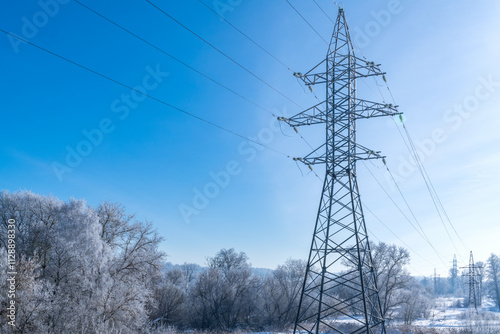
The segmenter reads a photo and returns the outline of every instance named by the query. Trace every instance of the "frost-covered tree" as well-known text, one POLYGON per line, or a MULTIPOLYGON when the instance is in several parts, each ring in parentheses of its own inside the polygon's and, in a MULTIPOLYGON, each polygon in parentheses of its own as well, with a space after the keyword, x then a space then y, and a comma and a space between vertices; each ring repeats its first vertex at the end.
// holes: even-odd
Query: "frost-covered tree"
POLYGON ((247 256, 242 252, 238 253, 231 249, 222 249, 212 258, 208 259, 208 269, 199 275, 191 292, 191 305, 192 325, 204 329, 230 330, 238 327, 247 326, 251 323, 255 310, 256 297, 259 285, 259 280, 252 276, 247 256))
POLYGON ((400 290, 405 289, 411 280, 409 273, 406 268, 410 261, 410 257, 409 253, 405 248, 381 242, 373 246, 372 253, 376 276, 379 289, 379 294, 381 302, 383 316, 390 319, 394 310, 401 301, 396 297, 400 290))
MULTIPOLYGON (((377 244, 372 244, 371 252, 379 291, 379 297, 381 302, 382 314, 386 320, 390 320, 396 308, 400 305, 401 301, 397 296, 403 291, 412 280, 406 268, 410 261, 410 256, 408 252, 405 248, 381 242, 377 244)), ((351 289, 338 289, 339 296, 345 298, 350 297, 349 293, 353 293, 351 289)), ((352 261, 345 261, 344 263, 351 268, 352 271, 356 271, 355 263, 357 263, 357 258, 352 261)))
POLYGON ((261 306, 264 316, 265 324, 278 329, 282 329, 294 322, 298 309, 298 305, 306 268, 306 262, 303 260, 297 260, 289 259, 283 265, 279 265, 273 272, 272 275, 264 279, 261 292, 261 306))
POLYGON ((484 294, 484 286, 486 271, 486 266, 484 262, 480 261, 478 261, 477 263, 476 261, 477 270, 478 278, 477 276, 477 281, 478 285, 477 290, 478 295, 477 297, 480 305, 481 303, 482 305, 484 294))
MULTIPOLYGON (((5 232, 9 218, 16 220, 17 281, 18 285, 17 301, 20 306, 17 316, 16 333, 139 333, 148 328, 148 311, 154 304, 152 283, 159 274, 163 254, 157 250, 161 239, 149 223, 141 223, 126 214, 122 207, 115 204, 103 203, 97 209, 87 206, 85 202, 80 200, 61 201, 53 197, 46 197, 27 192, 9 193, 3 191, 0 195, 0 229, 5 232)), ((0 249, 5 251, 6 245, 2 237, 0 249)))
POLYGON ((185 309, 185 304, 187 292, 185 288, 185 284, 181 269, 175 269, 168 272, 160 279, 158 281, 155 287, 154 296, 156 303, 150 315, 153 325, 157 327, 172 325, 181 324, 184 318, 189 316, 188 315, 185 309))
POLYGON ((490 254, 492 255, 487 259, 487 267, 486 271, 488 279, 489 279, 488 286, 489 293, 492 298, 500 309, 500 257, 494 254, 490 254))
POLYGON ((411 325, 416 320, 420 318, 428 318, 433 305, 433 301, 430 294, 428 292, 420 283, 413 280, 404 288, 406 289, 399 290, 396 297, 399 301, 399 307, 396 318, 402 321, 406 325, 411 325))
MULTIPOLYGON (((27 260, 23 257, 17 262, 16 271, 17 271, 15 288, 16 287, 15 297, 16 313, 16 329, 12 332, 12 327, 7 325, 7 321, 2 321, 0 328, 0 332, 5 333, 13 332, 22 333, 43 333, 48 332, 48 328, 43 321, 45 313, 49 311, 49 305, 46 301, 52 294, 53 290, 51 285, 45 281, 35 279, 40 268, 35 260, 27 260)), ((7 266, 7 261, 0 261, 0 289, 5 292, 8 291, 7 280, 11 275, 6 274, 11 271, 7 266)), ((9 320, 6 313, 7 307, 7 302, 10 302, 7 293, 0 294, 1 318, 9 320)), ((0 258, 7 259, 7 253, 4 248, 0 248, 0 258)))

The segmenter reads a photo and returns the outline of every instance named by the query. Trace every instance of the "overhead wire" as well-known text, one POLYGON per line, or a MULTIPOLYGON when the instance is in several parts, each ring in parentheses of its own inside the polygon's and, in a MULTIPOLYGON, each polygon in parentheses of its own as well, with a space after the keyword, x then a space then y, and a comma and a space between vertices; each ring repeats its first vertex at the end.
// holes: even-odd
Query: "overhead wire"
MULTIPOLYGON (((367 230, 370 236, 370 238, 372 238, 379 242, 380 243, 378 244, 383 243, 385 242, 380 239, 371 229, 367 228, 367 230)), ((408 264, 408 267, 413 270, 413 271, 421 276, 425 276, 424 274, 412 266, 408 264)), ((373 252, 373 248, 371 248, 372 253, 373 252)), ((370 241, 370 245, 374 245, 371 243, 370 241)))
POLYGON ((336 24, 335 23, 330 17, 317 2, 316 0, 312 0, 316 5, 323 13, 330 21, 332 24, 336 24))
POLYGON ((365 209, 378 221, 395 237, 407 248, 411 251, 416 255, 429 264, 434 266, 435 265, 426 258, 424 257, 410 246, 403 240, 388 226, 384 223, 382 219, 381 219, 365 204, 363 204, 363 208, 365 209))
POLYGON ((140 90, 134 88, 99 72, 67 58, 47 49, 32 42, 0 28, 0 32, 10 36, 30 45, 38 49, 54 56, 65 61, 105 79, 128 89, 160 103, 170 108, 178 111, 193 118, 226 132, 263 147, 285 156, 285 157, 290 158, 288 154, 273 148, 267 145, 247 137, 225 127, 217 124, 204 118, 182 109, 160 99, 152 96, 140 90))
POLYGON ((417 225, 421 228, 419 230, 407 216, 399 206, 389 193, 383 186, 382 184, 369 168, 366 165, 363 160, 363 162, 365 167, 368 171, 369 173, 383 191, 391 201, 396 207, 398 210, 419 235, 428 243, 430 244, 433 249, 435 249, 433 245, 430 241, 425 232, 419 224, 417 225))
MULTIPOLYGON (((290 72, 292 72, 290 66, 285 63, 273 54, 252 38, 247 34, 233 24, 203 1, 201 0, 197 0, 213 13, 235 30, 267 54, 272 58, 279 63, 290 72)), ((304 87, 303 87, 298 78, 297 78, 297 83, 303 90, 305 94, 306 91, 304 87)), ((309 88, 314 97, 319 101, 319 100, 310 85, 309 88)), ((312 146, 299 134, 306 143, 312 150, 312 146)))
POLYGON ((163 49, 150 42, 126 28, 93 9, 84 4, 77 0, 72 0, 76 3, 105 20, 122 30, 146 44, 157 50, 177 62, 214 83, 260 109, 274 116, 276 116, 274 113, 239 93, 215 79, 204 73, 169 53, 163 49))
MULTIPOLYGON (((422 161, 417 151, 413 140, 410 134, 402 117, 400 115, 400 120, 406 135, 408 142, 408 144, 394 118, 393 121, 410 154, 413 158, 423 178, 434 205, 447 234, 455 249, 461 258, 461 255, 450 235, 440 212, 440 208, 458 239, 467 251, 469 248, 454 226, 437 193, 422 161)), ((385 85, 393 103, 396 104, 396 102, 391 89, 384 76, 385 85)), ((385 99, 380 91, 378 83, 375 77, 373 78, 381 96, 385 99)))
POLYGON ((309 147, 310 148, 313 150, 314 150, 313 146, 304 138, 300 132, 299 133, 297 129, 296 132, 299 136, 309 147))
POLYGON ((413 158, 414 159, 418 169, 422 176, 424 180, 427 189, 430 195, 435 208, 442 223, 446 233, 457 253, 460 253, 457 248, 453 240, 443 219, 442 215, 435 198, 430 185, 428 181, 429 181, 426 177, 424 171, 423 173, 423 168, 422 163, 419 157, 413 142, 412 141, 409 137, 408 137, 410 145, 413 158))
POLYGON ((279 124, 280 131, 283 136, 291 138, 292 136, 293 138, 293 136, 285 134, 283 130, 282 125, 280 121, 278 121, 278 126, 279 124))
MULTIPOLYGON (((391 229, 365 204, 363 204, 363 208, 367 210, 369 212, 392 234, 404 245, 411 251, 422 259, 426 262, 432 265, 435 265, 432 263, 426 258, 412 248, 405 242, 391 229)), ((323 183, 325 181, 314 172, 315 173, 317 178, 323 183)), ((421 274, 419 271, 414 268, 413 269, 410 265, 410 268, 417 272, 421 274)), ((372 231, 370 231, 370 235, 374 235, 372 231)), ((378 237, 377 240, 381 241, 378 237)))
MULTIPOLYGON (((380 243, 384 242, 378 237, 377 236, 373 231, 367 228, 368 233, 369 231, 370 236, 374 238, 374 239, 380 243)), ((425 276, 424 274, 410 265, 408 265, 409 268, 413 270, 413 271, 421 276, 425 276)), ((373 249, 370 250, 373 252, 373 249)))
MULTIPOLYGON (((162 49, 141 37, 100 13, 77 0, 73 1, 95 14, 112 24, 138 39, 143 42, 159 51, 181 64, 211 81, 246 101, 251 104, 268 113, 273 116, 277 116, 273 112, 261 106, 255 102, 235 91, 223 84, 186 63, 162 49)), ((245 34, 225 19, 224 20, 228 23, 234 28, 262 49, 263 49, 260 45, 251 39, 245 34)), ((281 63, 289 70, 290 70, 287 66, 278 59, 268 52, 265 52, 281 63)), ((280 129, 283 135, 285 135, 281 128, 281 122, 280 124, 280 129)), ((306 143, 310 146, 304 138, 299 134, 306 143)), ((217 12, 214 12, 222 18, 217 12)), ((200 0, 205 6, 207 5, 200 0)), ((208 8, 212 10, 209 6, 208 8)))
MULTIPOLYGON (((316 30, 288 0, 285 0, 295 11, 309 26, 328 46, 328 43, 321 36, 316 30)), ((313 146, 306 140, 298 130, 296 127, 293 127, 295 131, 304 142, 313 150, 314 150, 313 146)), ((222 17, 221 18, 223 19, 236 29, 236 30, 240 32, 248 38, 253 42, 258 45, 257 43, 252 40, 242 32, 231 24, 226 20, 222 17)), ((321 102, 314 92, 311 86, 308 86, 311 92, 315 98, 319 102, 321 102)), ((303 87, 300 83, 297 77, 297 81, 300 86, 303 87)), ((204 5, 208 7, 207 5, 202 2, 204 1, 198 0, 199 1, 203 3, 204 5)), ((287 70, 290 70, 289 66, 284 65, 289 69, 287 70)), ((276 58, 266 51, 268 53, 274 58, 276 59, 276 58)), ((318 178, 319 176, 315 173, 318 178)), ((305 89, 303 88, 303 89, 305 93, 305 89)), ((212 11, 214 10, 210 8, 212 11)), ((218 13, 216 14, 220 16, 218 13)))
POLYGON ((395 179, 391 171, 388 167, 384 158, 384 164, 388 173, 389 173, 390 177, 404 202, 408 210, 415 221, 417 225, 425 236, 428 239, 423 228, 416 217, 416 216, 410 206, 409 203, 401 190, 401 189, 395 179))
POLYGON ((364 164, 370 175, 372 176, 383 191, 389 198, 406 220, 413 228, 429 245, 433 250, 443 264, 445 265, 445 263, 441 256, 441 254, 439 253, 434 245, 427 236, 424 231, 419 224, 421 230, 419 230, 403 211, 395 201, 389 193, 383 186, 381 183, 366 165, 367 164, 364 164))
MULTIPOLYGON (((202 1, 198 0, 198 1, 222 19, 237 31, 261 49, 270 56, 281 64, 290 71, 290 68, 280 60, 264 48, 258 43, 230 22, 223 17, 202 1)), ((229 59, 235 62, 235 61, 203 38, 195 33, 163 10, 148 0, 145 0, 150 4, 164 14, 190 32, 213 48, 221 53, 229 59)), ((160 49, 124 28, 110 20, 93 10, 82 4, 77 0, 73 0, 78 3, 100 16, 136 37, 159 50, 165 53, 164 51, 160 49)), ((314 149, 310 144, 294 126, 295 131, 304 142, 312 149, 314 149)), ((221 84, 219 84, 223 87, 233 92, 244 99, 253 104, 255 103, 226 87, 221 84)), ((214 81, 214 80, 186 64, 190 68, 211 80, 214 81)), ((269 112, 267 109, 260 107, 262 109, 269 112)), ((316 95, 313 93, 316 99, 318 99, 316 95)), ((320 177, 315 173, 317 177, 320 177)), ((269 85, 267 86, 274 88, 269 85)), ((247 70, 247 72, 252 73, 247 70)), ((300 106, 294 102, 296 105, 300 106)))
MULTIPOLYGON (((308 25, 328 46, 328 43, 318 32, 292 4, 287 0, 285 0, 293 9, 308 25)), ((314 149, 310 144, 299 132, 296 128, 294 128, 296 132, 300 137, 310 148, 314 150, 314 149)), ((321 102, 320 100, 315 93, 311 86, 308 86, 315 99, 319 102, 321 102)), ((319 5, 316 1, 313 0, 316 4, 324 13, 324 14, 328 16, 319 5)), ((331 19, 329 20, 333 23, 331 19)), ((299 82, 300 85, 300 83, 297 78, 298 83, 299 82)))
MULTIPOLYGON (((465 248, 468 249, 468 248, 463 240, 456 230, 449 217, 433 186, 431 181, 419 156, 412 139, 401 116, 400 119, 406 134, 407 140, 404 136, 394 118, 392 118, 400 135, 422 176, 437 212, 447 235, 454 248, 460 256, 460 254, 453 239, 450 234, 441 214, 440 209, 444 214, 457 237, 465 248)), ((380 89, 381 85, 378 84, 377 78, 374 75, 372 78, 383 101, 385 104, 385 98, 380 89)), ((396 104, 393 94, 384 75, 383 80, 391 98, 393 103, 396 104)), ((363 53, 356 40, 355 41, 356 46, 363 57, 366 61, 366 58, 363 53)), ((385 165, 396 185, 398 185, 394 178, 387 165, 385 165)), ((371 89, 369 85, 364 80, 363 82, 371 89)), ((397 187, 401 194, 402 194, 398 186, 397 187)))
POLYGON ((302 106, 301 106, 285 94, 273 86, 256 74, 238 62, 233 58, 202 37, 191 29, 175 18, 167 12, 149 0, 144 0, 148 3, 153 7, 176 23, 183 28, 199 39, 212 48, 239 67, 252 76, 283 97, 300 108, 302 109, 302 106))
MULTIPOLYGON (((384 163, 385 167, 397 189, 406 204, 407 207, 411 213, 414 219, 417 221, 417 219, 413 211, 409 205, 409 204, 402 192, 393 174, 386 163, 384 163)), ((446 233, 450 240, 457 253, 459 252, 454 242, 449 233, 448 229, 444 225, 446 233)), ((422 227, 418 224, 422 230, 423 231, 422 227)))
POLYGON ((404 123, 403 124, 403 128, 408 138, 408 140, 414 152, 415 161, 417 162, 420 172, 427 186, 430 195, 433 201, 435 207, 446 230, 447 230, 446 225, 441 215, 440 210, 447 219, 448 222, 451 227, 459 240, 467 251, 469 249, 464 241, 459 234, 455 228, 448 215, 440 199, 428 174, 419 156, 414 143, 404 123))
MULTIPOLYGON (((290 66, 273 54, 254 39, 250 37, 250 36, 228 20, 222 15, 218 13, 218 12, 201 0, 197 0, 204 6, 223 21, 225 22, 231 27, 264 52, 280 64, 286 69, 290 72, 293 72, 290 67, 290 66)), ((300 83, 299 83, 297 78, 298 85, 302 87, 300 83)))
POLYGON ((285 0, 290 6, 305 22, 323 41, 327 46, 328 44, 328 43, 321 35, 308 21, 291 3, 287 0, 285 0))
POLYGON ((295 161, 296 165, 300 172, 302 177, 304 177, 303 171, 302 170, 299 165, 297 161, 295 161))
POLYGON ((289 71, 291 71, 290 67, 287 65, 281 60, 275 56, 261 45, 233 24, 211 7, 201 0, 198 0, 199 2, 225 22, 238 32, 245 37, 264 52, 267 54, 279 63, 289 71))
MULTIPOLYGON (((415 164, 423 179, 432 201, 444 228, 453 246, 461 258, 461 255, 446 226, 443 216, 445 217, 458 239, 462 244, 465 250, 469 249, 467 245, 456 229, 450 218, 439 197, 423 163, 417 150, 414 142, 410 134, 402 117, 399 118, 406 136, 406 139, 401 131, 395 119, 393 117, 393 121, 411 156, 415 162, 415 164)), ((394 97, 387 82, 385 82, 388 91, 394 104, 395 104, 394 97)))

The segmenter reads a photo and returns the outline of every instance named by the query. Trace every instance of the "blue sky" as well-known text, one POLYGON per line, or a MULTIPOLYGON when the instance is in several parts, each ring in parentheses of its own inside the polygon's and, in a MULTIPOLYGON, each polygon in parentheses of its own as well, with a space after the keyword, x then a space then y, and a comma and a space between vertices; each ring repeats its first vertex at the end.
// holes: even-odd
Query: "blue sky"
MULTIPOLYGON (((171 263, 203 262, 220 249, 233 247, 248 254, 253 266, 273 268, 288 258, 306 258, 321 190, 321 182, 302 165, 302 173, 291 159, 270 149, 256 149, 251 143, 158 103, 27 44, 18 44, 4 34, 0 38, 2 72, 0 110, 0 189, 15 191, 25 189, 63 199, 84 198, 93 206, 104 200, 122 203, 141 219, 151 220, 166 239, 162 246, 171 263), (198 206, 186 221, 180 209, 193 206, 193 199, 198 206), (68 152, 79 151, 86 153, 75 159, 67 161, 68 152), (205 201, 196 197, 197 191, 211 195, 205 201), (57 175, 53 166, 68 167, 57 175)), ((408 166, 409 154, 392 119, 360 120, 358 136, 360 144, 382 151, 415 215, 446 264, 439 260, 430 246, 416 233, 367 171, 375 175, 409 218, 410 214, 379 160, 357 166, 363 203, 397 235, 397 239, 368 211, 365 218, 373 239, 412 247, 412 273, 429 276, 435 268, 444 277, 455 252, 463 266, 471 249, 477 260, 484 260, 491 252, 500 253, 497 241, 500 229, 497 219, 500 157, 499 151, 500 52, 500 4, 488 2, 375 1, 346 1, 344 5, 351 33, 365 57, 381 64, 412 137, 420 148, 425 167, 464 245, 447 225, 456 249, 448 237, 418 171, 408 166)), ((286 65, 282 65, 241 35, 196 0, 153 2, 295 102, 284 98, 145 2, 125 1, 112 3, 87 0, 81 2, 267 110, 263 110, 224 89, 140 41, 73 1, 40 1, 6 4, 1 12, 0 28, 129 86, 144 89, 150 95, 245 136, 266 142, 270 147, 291 156, 305 156, 311 149, 289 128, 278 129, 271 115, 292 115, 316 103, 314 97, 296 82, 292 71, 305 72, 323 59, 328 47, 285 1, 204 1, 213 9, 223 10, 223 16, 286 65)), ((334 26, 312 1, 290 1, 327 41, 334 26)), ((358 84, 362 96, 372 100, 389 99, 385 86, 370 80, 358 84)), ((325 130, 320 126, 299 130, 314 147, 321 142, 325 130)), ((332 1, 316 0, 333 20, 338 12, 332 1)), ((319 166, 315 170, 321 177, 324 172, 319 166)), ((324 99, 321 89, 314 93, 324 99)))

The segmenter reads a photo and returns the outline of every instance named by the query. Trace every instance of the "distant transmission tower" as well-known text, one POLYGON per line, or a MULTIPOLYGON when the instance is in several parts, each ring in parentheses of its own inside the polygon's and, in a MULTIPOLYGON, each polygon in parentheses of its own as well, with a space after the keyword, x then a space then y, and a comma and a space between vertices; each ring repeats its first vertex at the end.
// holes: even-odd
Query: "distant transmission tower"
POLYGON ((293 73, 308 86, 326 84, 326 100, 290 118, 278 118, 293 127, 320 124, 326 124, 326 142, 304 158, 294 158, 312 169, 311 165, 326 164, 326 171, 320 203, 294 329, 294 333, 300 332, 315 333, 323 332, 344 333, 386 333, 372 257, 356 177, 356 161, 383 157, 378 154, 356 143, 356 120, 382 116, 393 116, 399 114, 394 105, 373 102, 357 98, 356 79, 374 76, 385 76, 377 64, 359 58, 355 56, 343 8, 339 10, 326 59, 305 74, 293 73), (333 320, 340 316, 347 321, 342 324, 333 320))
POLYGON ((453 262, 453 266, 451 272, 451 291, 453 294, 456 290, 458 278, 458 270, 456 254, 454 254, 453 262))
POLYGON ((468 306, 470 307, 474 306, 477 313, 477 307, 481 305, 481 285, 479 277, 481 275, 478 267, 475 265, 472 250, 470 253, 469 266, 464 268, 468 268, 468 273, 465 275, 469 278, 468 282, 469 290, 468 306))
POLYGON ((434 274, 433 278, 434 284, 434 294, 437 295, 438 291, 438 281, 437 277, 436 268, 434 268, 434 274))

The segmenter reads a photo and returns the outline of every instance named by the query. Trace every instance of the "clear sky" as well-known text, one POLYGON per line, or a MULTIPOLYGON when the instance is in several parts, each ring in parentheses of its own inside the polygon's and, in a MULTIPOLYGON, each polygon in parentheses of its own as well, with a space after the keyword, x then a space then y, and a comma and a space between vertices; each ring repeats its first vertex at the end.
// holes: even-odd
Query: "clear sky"
MULTIPOLYGON (((105 200, 124 204, 128 211, 153 222, 165 239, 162 247, 172 263, 194 262, 201 264, 223 247, 246 252, 254 266, 272 268, 290 258, 307 258, 322 183, 304 167, 285 156, 304 156, 311 150, 289 127, 277 128, 272 115, 291 115, 317 103, 313 95, 298 84, 293 71, 306 72, 324 58, 327 46, 286 1, 204 0, 209 7, 217 11, 271 54, 264 52, 196 0, 153 2, 291 100, 287 99, 220 54, 145 1, 104 2, 93 0, 81 0, 84 4, 244 97, 239 97, 122 30, 73 1, 41 0, 3 3, 0 28, 131 87, 237 133, 265 143, 277 151, 261 149, 238 137, 143 96, 25 43, 0 33, 1 92, 0 107, 0 189, 16 191, 25 189, 66 200, 72 197, 86 199, 91 206, 105 200)), ((357 165, 363 204, 389 227, 394 235, 367 210, 366 221, 373 242, 380 240, 412 248, 411 272, 418 275, 447 274, 454 253, 465 266, 471 249, 477 261, 485 260, 491 252, 500 253, 498 216, 500 120, 500 3, 489 1, 347 1, 343 4, 358 54, 380 63, 407 126, 422 155, 423 163, 460 239, 445 218, 450 240, 418 170, 411 165, 411 157, 392 119, 375 119, 359 121, 358 142, 387 156, 387 162, 416 217, 443 261, 410 225, 368 171, 373 173, 408 218, 414 221, 380 160, 357 165)), ((289 0, 325 40, 329 40, 334 26, 313 1, 289 0)), ((367 99, 392 101, 381 79, 358 84, 361 95, 367 99)), ((323 126, 299 130, 311 145, 318 146, 325 135, 323 126)), ((338 12, 333 1, 315 0, 334 21, 338 12)), ((321 177, 325 171, 318 165, 315 170, 321 177)), ((314 93, 324 100, 322 88, 314 93)))

